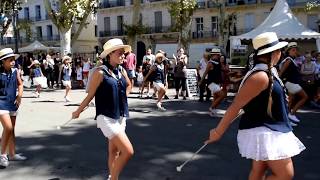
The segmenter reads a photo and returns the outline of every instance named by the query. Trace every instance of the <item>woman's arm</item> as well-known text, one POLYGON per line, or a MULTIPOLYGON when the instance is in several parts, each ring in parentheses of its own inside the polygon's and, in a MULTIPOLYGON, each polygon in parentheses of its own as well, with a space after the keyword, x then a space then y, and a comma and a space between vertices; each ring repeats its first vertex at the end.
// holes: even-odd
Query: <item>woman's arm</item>
POLYGON ((101 69, 97 69, 92 75, 91 80, 89 82, 89 88, 88 93, 84 100, 81 103, 77 110, 72 113, 72 119, 75 119, 79 117, 81 112, 82 112, 84 108, 88 105, 95 95, 96 91, 103 79, 103 71, 101 69))
POLYGON ((15 103, 17 107, 19 107, 21 103, 21 100, 23 92, 23 83, 21 79, 20 73, 17 69, 17 79, 18 93, 16 97, 15 103))
POLYGON ((237 116, 238 115, 240 110, 250 101, 268 87, 269 82, 268 75, 264 72, 257 72, 249 77, 241 88, 230 107, 227 110, 224 116, 216 128, 211 130, 209 138, 205 143, 211 143, 216 141, 219 140, 224 133, 228 128, 233 121, 237 116))
POLYGON ((289 66, 291 62, 290 60, 286 60, 283 65, 279 72, 279 77, 282 77, 284 72, 286 71, 289 66))
POLYGON ((143 83, 146 81, 149 76, 155 69, 155 68, 156 67, 152 66, 147 74, 144 78, 143 83))
POLYGON ((131 91, 132 87, 132 85, 130 79, 128 77, 127 73, 124 69, 123 67, 122 70, 122 75, 125 77, 127 85, 126 90, 126 94, 128 97, 131 91))

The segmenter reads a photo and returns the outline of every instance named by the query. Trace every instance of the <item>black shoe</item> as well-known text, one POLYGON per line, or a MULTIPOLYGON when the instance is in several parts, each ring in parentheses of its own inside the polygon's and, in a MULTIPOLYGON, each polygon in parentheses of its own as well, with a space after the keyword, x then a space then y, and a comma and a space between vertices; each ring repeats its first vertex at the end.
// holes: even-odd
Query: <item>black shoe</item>
POLYGON ((183 100, 186 100, 186 97, 184 95, 183 100))
POLYGON ((202 99, 197 100, 200 102, 204 102, 204 100, 202 99))
POLYGON ((178 99, 178 95, 177 94, 174 98, 174 99, 178 99))
POLYGON ((168 99, 170 98, 166 95, 165 94, 164 99, 168 99))

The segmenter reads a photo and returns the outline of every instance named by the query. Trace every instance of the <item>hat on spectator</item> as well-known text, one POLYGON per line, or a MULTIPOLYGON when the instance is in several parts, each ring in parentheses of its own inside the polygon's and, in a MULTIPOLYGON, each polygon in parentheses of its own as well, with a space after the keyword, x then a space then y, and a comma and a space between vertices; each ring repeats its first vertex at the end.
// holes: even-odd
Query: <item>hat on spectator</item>
POLYGON ((1 49, 0 52, 0 61, 3 60, 4 60, 10 57, 15 57, 16 60, 20 55, 19 54, 15 54, 11 48, 3 48, 5 49, 1 49))
POLYGON ((69 56, 65 55, 62 59, 62 61, 63 63, 68 60, 69 60, 70 63, 72 60, 73 59, 69 56))
POLYGON ((104 49, 102 53, 100 55, 101 58, 105 58, 107 55, 116 50, 120 49, 124 49, 125 53, 130 52, 131 50, 131 46, 127 45, 124 45, 122 40, 118 38, 114 38, 109 40, 103 45, 103 49, 104 49))
POLYGON ((287 46, 288 42, 280 42, 275 32, 267 32, 260 34, 257 36, 252 40, 253 46, 257 55, 261 55, 269 53, 287 46))
POLYGON ((218 48, 212 48, 210 52, 210 54, 217 54, 221 55, 221 50, 218 48))
POLYGON ((160 57, 163 59, 165 58, 164 54, 160 52, 158 52, 155 57, 156 59, 160 57))
POLYGON ((35 64, 39 64, 41 63, 37 60, 34 60, 33 63, 35 64))

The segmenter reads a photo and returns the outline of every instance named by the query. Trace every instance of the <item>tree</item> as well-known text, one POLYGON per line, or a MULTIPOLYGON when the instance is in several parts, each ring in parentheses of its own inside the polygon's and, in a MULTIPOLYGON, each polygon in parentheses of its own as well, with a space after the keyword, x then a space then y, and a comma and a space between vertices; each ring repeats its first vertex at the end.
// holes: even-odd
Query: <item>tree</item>
POLYGON ((134 52, 137 52, 137 35, 144 33, 145 29, 143 26, 141 21, 140 20, 141 4, 141 0, 133 0, 133 4, 132 19, 132 24, 130 25, 124 25, 125 28, 127 32, 128 40, 128 44, 130 44, 134 52))
POLYGON ((314 10, 312 9, 320 8, 320 0, 315 0, 313 1, 307 2, 306 5, 306 10, 309 11, 314 10))
POLYGON ((189 48, 191 39, 191 28, 192 18, 194 11, 196 8, 197 1, 195 0, 180 0, 176 1, 173 1, 169 2, 169 6, 168 9, 170 14, 173 18, 175 21, 175 30, 179 32, 179 48, 184 48, 187 53, 189 52, 189 48))
POLYGON ((6 32, 9 27, 9 26, 12 21, 12 20, 7 17, 6 18, 6 14, 10 14, 7 12, 12 12, 12 7, 15 6, 15 3, 20 4, 20 1, 6 0, 1 0, 0 5, 0 35, 2 39, 3 37, 3 36, 6 32))
POLYGON ((61 49, 61 54, 63 55, 67 54, 71 52, 71 45, 76 41, 80 34, 82 29, 87 25, 87 19, 89 15, 95 12, 99 0, 53 0, 52 3, 58 4, 58 7, 54 9, 52 8, 50 0, 44 0, 45 7, 48 14, 54 25, 57 27, 61 37, 60 43, 61 49), (71 30, 75 23, 80 24, 74 35, 72 37, 71 30))

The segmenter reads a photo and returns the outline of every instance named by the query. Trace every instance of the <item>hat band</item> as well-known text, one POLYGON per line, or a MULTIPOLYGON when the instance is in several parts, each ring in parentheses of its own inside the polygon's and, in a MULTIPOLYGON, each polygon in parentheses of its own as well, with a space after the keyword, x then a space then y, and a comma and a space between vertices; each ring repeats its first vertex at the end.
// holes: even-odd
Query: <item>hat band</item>
POLYGON ((6 56, 14 54, 15 53, 11 52, 6 54, 5 54, 1 56, 0 55, 0 59, 1 59, 6 56))
POLYGON ((279 43, 279 41, 277 40, 275 41, 260 47, 255 50, 257 54, 259 52, 257 51, 261 51, 260 50, 268 48, 273 46, 279 43))

